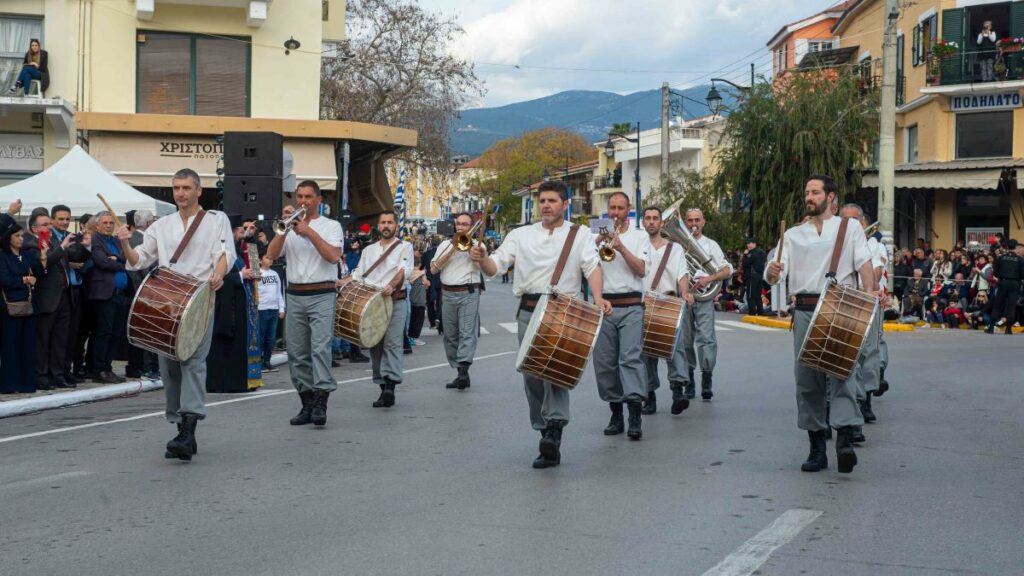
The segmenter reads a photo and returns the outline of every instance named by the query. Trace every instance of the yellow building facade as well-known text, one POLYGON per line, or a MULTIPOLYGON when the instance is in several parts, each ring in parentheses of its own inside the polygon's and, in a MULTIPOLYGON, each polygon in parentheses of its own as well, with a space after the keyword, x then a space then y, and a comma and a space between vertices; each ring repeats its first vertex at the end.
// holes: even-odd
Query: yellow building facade
MULTIPOLYGON (((1024 202, 1016 184, 1017 172, 1024 168, 1024 61, 1017 50, 1002 50, 978 37, 985 22, 991 22, 997 39, 1024 35, 1024 1, 927 0, 902 4, 897 24, 898 33, 897 52, 896 178, 897 246, 913 246, 921 238, 935 248, 951 249, 956 243, 984 242, 997 231, 1019 239, 1024 238, 1024 202), (952 53, 939 58, 943 48, 936 48, 943 42, 951 43, 952 53), (1003 65, 987 68, 986 59, 1003 65)), ((853 3, 832 29, 842 48, 852 48, 867 80, 880 86, 884 12, 883 0, 863 0, 853 3)), ((863 182, 868 191, 877 187, 877 172, 867 171, 863 182)))

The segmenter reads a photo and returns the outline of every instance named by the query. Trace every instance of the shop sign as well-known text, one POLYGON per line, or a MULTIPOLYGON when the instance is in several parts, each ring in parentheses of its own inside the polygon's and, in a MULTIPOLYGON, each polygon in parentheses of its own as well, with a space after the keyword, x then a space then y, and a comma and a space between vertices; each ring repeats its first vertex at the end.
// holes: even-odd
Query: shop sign
POLYGON ((989 110, 997 110, 1017 108, 1022 107, 1022 97, 1018 91, 1004 93, 981 95, 950 96, 951 111, 956 112, 965 112, 989 110))
POLYGON ((44 166, 43 162, 44 152, 42 134, 0 134, 0 172, 41 172, 44 166))
POLYGON ((195 160, 206 159, 219 159, 223 154, 223 144, 213 141, 194 141, 168 140, 160 139, 159 143, 159 156, 170 158, 186 158, 195 160))

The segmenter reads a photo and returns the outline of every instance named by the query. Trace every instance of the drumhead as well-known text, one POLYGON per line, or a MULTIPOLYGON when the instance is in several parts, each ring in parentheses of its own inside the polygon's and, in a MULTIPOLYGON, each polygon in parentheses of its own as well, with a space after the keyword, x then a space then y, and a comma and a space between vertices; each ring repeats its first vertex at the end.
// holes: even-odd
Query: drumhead
POLYGON ((539 327, 543 319, 544 313, 547 307, 549 297, 546 293, 540 296, 532 316, 520 344, 516 360, 516 370, 520 371, 536 336, 539 327))
POLYGON ((208 282, 201 282, 182 315, 180 322, 176 343, 177 359, 182 362, 188 360, 193 356, 205 337, 209 325, 209 321, 214 309, 213 302, 214 294, 208 282))
POLYGON ((366 302, 359 320, 359 345, 364 348, 371 348, 379 343, 384 338, 390 322, 393 306, 393 300, 389 297, 385 297, 379 292, 375 292, 366 302))

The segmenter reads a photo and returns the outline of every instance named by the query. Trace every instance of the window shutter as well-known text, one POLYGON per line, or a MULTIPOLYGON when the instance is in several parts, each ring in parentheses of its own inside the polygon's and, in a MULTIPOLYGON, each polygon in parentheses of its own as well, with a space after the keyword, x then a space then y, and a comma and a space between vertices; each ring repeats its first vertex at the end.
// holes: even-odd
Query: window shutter
POLYGON ((146 33, 144 41, 138 43, 137 112, 142 113, 169 114, 190 114, 191 80, 191 41, 188 36, 163 34, 146 33))
POLYGON ((896 101, 898 107, 905 102, 905 83, 904 56, 905 40, 904 36, 898 36, 896 48, 896 101))
POLYGON ((912 35, 912 66, 916 67, 922 62, 920 61, 921 35, 920 24, 913 28, 912 35))
POLYGON ((950 9, 942 11, 942 39, 947 42, 955 42, 959 47, 958 53, 945 59, 941 62, 941 72, 944 84, 962 82, 963 62, 963 56, 966 47, 965 38, 965 9, 950 9))
POLYGON ((196 38, 196 98, 195 115, 247 117, 248 105, 248 91, 246 83, 248 72, 248 43, 244 41, 218 38, 196 38))
POLYGON ((1010 36, 1015 37, 1020 37, 1024 36, 1024 1, 1019 0, 1012 3, 1010 9, 1010 36))

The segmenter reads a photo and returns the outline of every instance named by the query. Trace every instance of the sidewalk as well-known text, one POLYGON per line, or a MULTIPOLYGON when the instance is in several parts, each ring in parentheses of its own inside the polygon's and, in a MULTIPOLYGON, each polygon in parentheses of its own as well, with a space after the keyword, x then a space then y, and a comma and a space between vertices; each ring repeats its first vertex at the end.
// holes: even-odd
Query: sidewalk
MULTIPOLYGON (((34 394, 22 394, 10 396, 8 400, 0 400, 0 418, 21 415, 41 411, 116 398, 133 396, 145 392, 162 389, 164 384, 159 380, 132 380, 118 384, 85 383, 73 390, 49 391, 41 391, 34 394)), ((279 353, 272 356, 271 365, 278 366, 287 363, 287 353, 279 353)))

